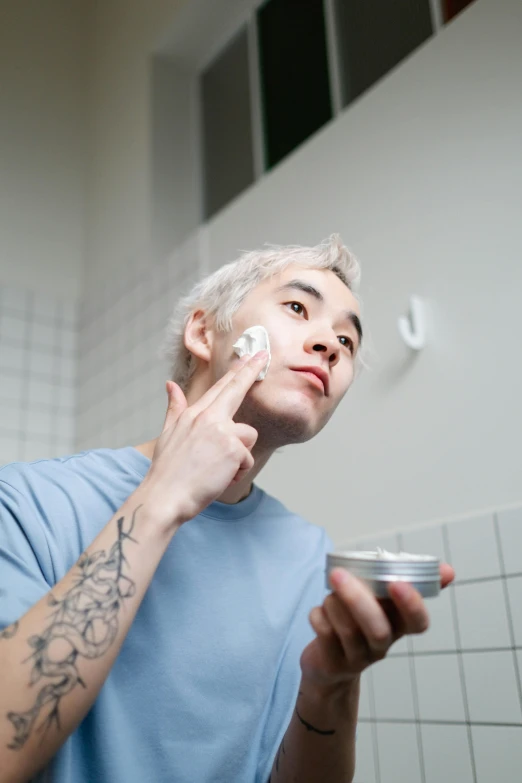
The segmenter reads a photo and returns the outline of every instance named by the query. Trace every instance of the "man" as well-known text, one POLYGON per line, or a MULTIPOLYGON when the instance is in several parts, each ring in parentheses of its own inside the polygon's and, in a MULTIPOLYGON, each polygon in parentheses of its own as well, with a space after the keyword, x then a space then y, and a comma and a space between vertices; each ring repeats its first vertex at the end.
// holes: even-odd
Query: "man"
MULTIPOLYGON (((358 264, 336 236, 314 248, 278 247, 247 254, 203 281, 183 300, 168 330, 174 382, 167 382, 168 408, 161 436, 136 448, 94 450, 65 458, 6 466, 0 472, 0 751, 0 783, 22 783, 44 770, 36 779, 61 783, 163 783, 290 783, 345 783, 353 779, 359 678, 364 668, 381 658, 400 635, 425 631, 429 622, 421 596, 406 583, 392 586, 389 603, 377 601, 363 584, 340 568, 331 573, 332 594, 324 588, 325 555, 333 547, 322 530, 294 515, 252 483, 277 447, 310 439, 321 430, 352 383, 362 336, 358 303, 352 289, 358 277, 358 264), (255 380, 268 361, 264 353, 238 360, 233 343, 251 325, 264 325, 271 340, 271 363, 264 381, 255 380)), ((449 565, 440 573, 444 585, 453 578, 449 565)))

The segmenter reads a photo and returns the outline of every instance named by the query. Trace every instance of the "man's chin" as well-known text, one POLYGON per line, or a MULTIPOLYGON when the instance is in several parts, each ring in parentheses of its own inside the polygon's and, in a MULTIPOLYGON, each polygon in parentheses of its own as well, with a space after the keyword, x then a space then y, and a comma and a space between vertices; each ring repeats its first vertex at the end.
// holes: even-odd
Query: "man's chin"
POLYGON ((295 404, 288 400, 270 405, 267 400, 260 401, 251 399, 243 404, 238 412, 238 420, 244 421, 254 427, 259 433, 258 444, 278 448, 282 446, 306 442, 312 438, 321 430, 326 422, 318 421, 317 413, 309 405, 295 404))

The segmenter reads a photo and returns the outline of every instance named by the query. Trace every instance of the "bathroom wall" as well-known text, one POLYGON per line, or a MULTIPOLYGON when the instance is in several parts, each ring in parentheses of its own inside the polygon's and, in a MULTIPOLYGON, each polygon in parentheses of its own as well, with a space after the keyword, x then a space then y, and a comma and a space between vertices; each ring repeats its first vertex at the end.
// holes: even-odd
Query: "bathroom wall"
POLYGON ((147 259, 137 258, 132 266, 128 266, 125 278, 100 287, 95 296, 85 297, 82 303, 79 328, 79 364, 77 394, 77 445, 80 449, 136 445, 159 434, 166 410, 165 381, 170 377, 168 365, 160 359, 160 351, 166 324, 177 300, 199 276, 199 260, 202 256, 201 235, 197 234, 161 263, 151 265, 147 259))
POLYGON ((398 641, 386 659, 367 670, 363 677, 357 750, 358 756, 355 783, 515 783, 522 764, 522 506, 510 509, 452 521, 441 525, 406 529, 397 535, 347 542, 346 547, 361 549, 378 545, 390 550, 434 554, 454 565, 457 575, 455 584, 427 602, 431 615, 431 627, 426 634, 398 641))
POLYGON ((9 461, 45 458, 75 450, 75 396, 77 345, 77 305, 82 279, 85 219, 86 65, 89 3, 85 0, 47 0, 43 3, 26 0, 2 3, 0 15, 0 274, 0 465, 9 461))
POLYGON ((78 297, 83 273, 85 224, 86 139, 88 127, 86 107, 86 80, 88 24, 91 3, 87 0, 17 0, 2 3, 0 11, 0 203, 0 282, 71 299, 78 297))
POLYGON ((77 328, 76 309, 70 298, 54 297, 18 286, 0 283, 0 464, 18 460, 28 461, 73 452, 75 443, 75 393, 77 354, 77 328))
MULTIPOLYGON (((522 375, 516 361, 522 314, 518 301, 522 285, 520 203, 522 113, 518 96, 522 73, 522 5, 516 0, 478 0, 410 57, 209 222, 206 227, 206 257, 193 257, 191 267, 214 269, 244 250, 269 242, 314 243, 336 230, 362 259, 362 298, 370 366, 355 383, 324 432, 308 444, 287 448, 276 454, 259 477, 260 484, 294 509, 326 528, 336 542, 367 533, 390 530, 522 502, 520 449, 512 431, 519 417, 522 375), (411 293, 423 298, 428 321, 428 342, 421 355, 413 355, 400 341, 396 319, 407 312, 411 293)), ((144 45, 153 46, 153 24, 141 34, 132 13, 112 53, 126 45, 139 78, 134 89, 130 73, 119 67, 104 87, 102 66, 97 70, 100 100, 96 104, 106 125, 114 104, 136 112, 129 140, 117 123, 110 138, 101 128, 90 161, 100 176, 87 201, 100 219, 88 222, 86 297, 106 309, 102 325, 82 320, 82 326, 99 335, 125 331, 119 320, 112 320, 108 291, 126 298, 137 256, 153 271, 157 264, 145 248, 150 227, 142 208, 154 153, 154 112, 144 99, 144 45)), ((131 428, 95 418, 97 411, 110 410, 114 394, 102 401, 108 381, 90 395, 83 389, 81 407, 89 426, 80 425, 78 445, 119 442, 122 432, 151 431, 147 401, 128 415, 143 423, 131 428)), ((86 376, 110 377, 115 354, 98 343, 101 351, 91 350, 86 376)), ((126 373, 153 363, 149 344, 138 331, 132 345, 133 365, 126 373)), ((108 47, 119 17, 100 15, 98 38, 108 47)), ((163 383, 152 387, 152 366, 143 380, 133 379, 136 387, 147 383, 151 397, 163 397, 163 383)), ((158 14, 157 41, 168 38, 165 14, 158 14)), ((144 299, 138 297, 132 321, 137 323, 144 299)), ((124 365, 128 353, 118 352, 116 359, 124 365)), ((187 185, 181 175, 179 192, 187 185)))
POLYGON ((300 513, 325 526, 336 542, 374 531, 392 530, 522 501, 522 454, 514 431, 519 423, 522 373, 517 360, 522 323, 520 300, 522 285, 520 214, 522 105, 518 98, 522 76, 522 4, 517 0, 478 0, 416 53, 208 224, 208 251, 212 269, 236 255, 238 248, 253 248, 269 242, 312 244, 336 230, 361 258, 363 322, 367 332, 370 369, 362 373, 323 432, 308 444, 285 448, 270 461, 260 477, 261 485, 300 513), (418 356, 401 342, 396 320, 407 311, 412 293, 424 300, 428 328, 426 347, 418 356))

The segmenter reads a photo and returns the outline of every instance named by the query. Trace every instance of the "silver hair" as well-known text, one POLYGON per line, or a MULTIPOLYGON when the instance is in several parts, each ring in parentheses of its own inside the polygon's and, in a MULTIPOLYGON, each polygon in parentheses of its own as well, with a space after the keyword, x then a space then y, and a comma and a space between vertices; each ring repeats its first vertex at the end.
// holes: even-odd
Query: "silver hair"
POLYGON ((231 330, 233 317, 248 294, 263 280, 280 272, 292 264, 311 269, 328 269, 335 273, 355 295, 360 281, 360 267, 357 259, 342 242, 339 234, 333 234, 315 247, 266 245, 263 249, 243 253, 237 260, 223 266, 196 284, 187 295, 180 299, 168 324, 161 354, 169 362, 171 377, 185 392, 196 367, 195 359, 184 343, 185 328, 191 314, 198 310, 202 310, 213 319, 217 329, 226 332, 231 330))

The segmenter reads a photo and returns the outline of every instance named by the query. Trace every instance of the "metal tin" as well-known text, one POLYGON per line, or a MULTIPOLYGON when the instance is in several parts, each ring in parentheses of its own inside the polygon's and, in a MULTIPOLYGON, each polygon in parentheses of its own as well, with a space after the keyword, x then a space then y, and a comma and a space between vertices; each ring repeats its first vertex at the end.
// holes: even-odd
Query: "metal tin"
POLYGON ((327 554, 326 577, 326 588, 331 588, 329 581, 329 573, 335 566, 344 568, 367 584, 375 595, 380 598, 389 598, 388 587, 390 583, 400 581, 410 583, 425 598, 438 596, 440 589, 440 573, 439 568, 440 562, 438 558, 426 555, 411 555, 403 553, 390 555, 381 551, 347 551, 327 554))

